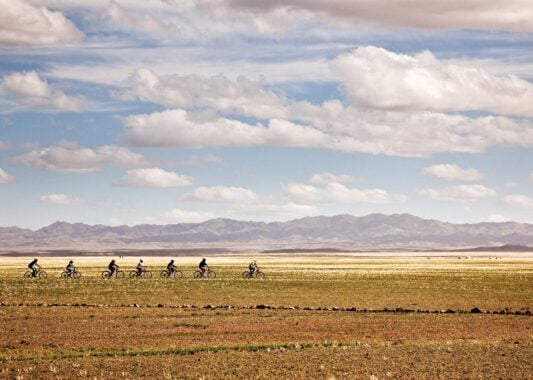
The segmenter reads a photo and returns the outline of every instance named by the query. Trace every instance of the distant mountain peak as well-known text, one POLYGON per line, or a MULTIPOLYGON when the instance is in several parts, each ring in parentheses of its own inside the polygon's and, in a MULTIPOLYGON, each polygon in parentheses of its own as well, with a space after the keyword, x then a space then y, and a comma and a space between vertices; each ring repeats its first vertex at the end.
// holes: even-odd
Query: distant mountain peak
POLYGON ((387 215, 378 213, 361 216, 343 214, 332 216, 312 216, 284 222, 271 222, 243 221, 225 218, 212 219, 201 223, 182 223, 163 225, 110 226, 58 221, 35 231, 13 228, 0 228, 0 244, 4 247, 69 247, 73 248, 86 247, 167 247, 258 247, 266 249, 284 247, 314 248, 318 246, 343 249, 412 247, 417 248, 460 248, 480 246, 533 246, 533 225, 513 222, 495 223, 454 224, 431 219, 424 219, 407 213, 387 215))

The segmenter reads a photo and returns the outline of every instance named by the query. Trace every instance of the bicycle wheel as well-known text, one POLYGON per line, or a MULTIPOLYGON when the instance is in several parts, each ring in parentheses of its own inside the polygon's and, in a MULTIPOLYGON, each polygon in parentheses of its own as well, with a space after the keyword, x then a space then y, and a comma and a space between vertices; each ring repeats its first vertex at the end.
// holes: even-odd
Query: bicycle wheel
POLYGON ((28 272, 25 272, 23 276, 25 279, 29 279, 32 278, 32 272, 30 271, 26 271, 28 272))
POLYGON ((182 277, 183 279, 183 274, 180 270, 176 270, 174 273, 174 277, 177 278, 181 279, 182 277))
POLYGON ((257 273, 256 271, 255 277, 258 279, 263 279, 265 278, 265 274, 263 272, 259 271, 257 273))
POLYGON ((148 279, 152 278, 152 274, 153 275, 151 271, 146 271, 143 273, 143 277, 148 279))
POLYGON ((117 279, 118 278, 125 278, 125 272, 121 271, 117 271, 115 275, 117 279))
POLYGON ((37 276, 38 276, 39 279, 42 279, 47 278, 47 273, 44 271, 39 271, 37 276))
POLYGON ((81 277, 81 273, 77 271, 76 270, 73 274, 73 278, 78 279, 81 277))
POLYGON ((199 279, 197 278, 202 278, 202 274, 201 272, 197 270, 197 272, 196 270, 193 274, 193 278, 199 279))
POLYGON ((163 270, 162 272, 161 270, 160 277, 163 278, 169 278, 170 276, 168 271, 167 270, 163 270))
POLYGON ((63 271, 60 276, 62 278, 68 278, 68 272, 64 271, 63 271))
POLYGON ((103 271, 101 274, 101 277, 104 279, 109 279, 111 275, 111 273, 110 272, 106 270, 107 271, 103 271))
POLYGON ((130 278, 134 278, 138 277, 137 271, 130 271, 129 276, 130 278))
POLYGON ((207 274, 207 277, 211 279, 217 278, 216 277, 216 273, 213 271, 209 270, 207 274))
POLYGON ((242 278, 245 279, 249 279, 250 277, 250 272, 248 271, 244 271, 242 274, 242 278))

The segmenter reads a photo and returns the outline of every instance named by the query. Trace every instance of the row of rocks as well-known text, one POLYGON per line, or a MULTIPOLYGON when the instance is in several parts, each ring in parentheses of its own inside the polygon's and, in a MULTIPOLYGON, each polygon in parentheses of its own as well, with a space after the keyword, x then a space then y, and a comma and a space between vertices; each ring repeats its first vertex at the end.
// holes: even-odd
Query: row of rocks
POLYGON ((115 305, 109 304, 67 303, 7 303, 1 302, 0 307, 97 307, 120 308, 128 307, 143 308, 168 308, 191 309, 206 309, 210 310, 221 309, 247 309, 270 310, 294 310, 317 311, 337 311, 367 313, 414 313, 437 314, 488 314, 511 315, 522 315, 531 316, 533 314, 528 308, 520 310, 510 310, 506 309, 498 310, 482 310, 477 307, 467 310, 463 310, 443 309, 439 310, 407 309, 402 307, 377 309, 369 308, 343 307, 324 307, 302 306, 274 306, 266 304, 262 304, 246 306, 220 305, 209 304, 204 306, 184 304, 180 305, 149 304, 141 305, 136 303, 130 304, 119 304, 115 305))

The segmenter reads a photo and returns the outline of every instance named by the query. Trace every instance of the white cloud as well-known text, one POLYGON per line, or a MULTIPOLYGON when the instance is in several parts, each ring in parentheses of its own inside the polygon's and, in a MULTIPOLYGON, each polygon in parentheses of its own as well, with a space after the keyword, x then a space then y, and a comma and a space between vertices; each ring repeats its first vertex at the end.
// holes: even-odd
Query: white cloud
POLYGON ((356 178, 350 175, 344 174, 336 174, 325 172, 317 173, 312 175, 310 179, 310 183, 314 185, 321 185, 333 182, 335 182, 343 184, 357 182, 356 178))
POLYGON ((484 220, 483 221, 494 223, 501 223, 510 221, 510 219, 499 214, 491 214, 484 220))
POLYGON ((79 42, 83 37, 83 33, 78 30, 74 24, 70 21, 60 12, 56 11, 52 11, 43 6, 38 7, 34 6, 23 0, 0 0, 0 45, 36 45, 79 42))
POLYGON ((340 183, 334 182, 330 182, 321 187, 305 184, 291 184, 284 186, 284 194, 294 202, 299 204, 329 203, 392 203, 403 202, 407 199, 404 195, 394 194, 390 194, 385 190, 377 188, 373 189, 364 189, 350 188, 340 183))
POLYGON ((60 144, 44 148, 38 148, 22 155, 12 158, 15 162, 52 171, 56 171, 76 173, 88 173, 101 170, 107 166, 114 166, 130 168, 141 167, 145 167, 150 163, 141 155, 133 152, 123 147, 108 145, 101 146, 94 149, 80 146, 76 143, 70 142, 61 142, 60 144))
POLYGON ((339 101, 331 101, 318 106, 307 104, 296 104, 291 111, 296 119, 308 125, 303 125, 280 119, 271 119, 267 125, 259 124, 253 125, 222 117, 213 117, 198 116, 181 109, 129 116, 124 121, 125 128, 124 139, 132 145, 146 147, 186 147, 190 148, 213 147, 238 147, 271 146, 300 147, 328 149, 346 152, 357 152, 403 156, 427 156, 440 152, 453 152, 476 153, 497 145, 533 146, 533 128, 529 122, 491 116, 475 118, 429 112, 401 112, 361 111, 351 107, 344 107, 339 101))
POLYGON ((146 217, 141 219, 140 223, 145 224, 157 224, 180 223, 197 223, 205 221, 214 218, 215 216, 209 212, 185 210, 177 208, 175 208, 157 217, 146 217))
POLYGON ((530 210, 533 210, 533 197, 525 196, 527 195, 517 194, 511 194, 513 195, 508 195, 503 197, 502 200, 507 204, 518 208, 530 210))
POLYGON ((125 121, 126 128, 125 139, 132 144, 138 146, 167 147, 186 147, 197 148, 213 146, 258 146, 263 145, 301 147, 308 147, 319 146, 327 141, 327 135, 315 129, 298 125, 282 120, 271 120, 267 128, 261 124, 251 125, 235 120, 218 117, 206 120, 195 120, 193 115, 188 114, 185 110, 178 109, 164 111, 146 115, 131 115, 125 121))
POLYGON ((65 194, 61 193, 56 193, 58 194, 52 194, 44 195, 40 197, 40 201, 45 203, 49 203, 63 205, 69 205, 75 203, 79 201, 79 199, 71 197, 65 194))
POLYGON ((111 1, 111 2, 105 11, 105 14, 109 20, 120 28, 145 32, 150 34, 161 35, 170 35, 179 33, 179 27, 173 22, 164 20, 157 16, 150 13, 145 9, 140 13, 129 11, 122 7, 115 1, 111 1))
POLYGON ((423 168, 423 173, 430 175, 437 178, 448 180, 477 181, 484 178, 484 173, 476 169, 471 168, 465 169, 457 165, 453 164, 440 164, 438 165, 434 165, 423 168))
POLYGON ((394 53, 378 47, 361 47, 350 53, 341 55, 333 61, 333 65, 340 73, 343 78, 342 83, 348 94, 355 102, 371 108, 444 111, 460 111, 483 110, 498 114, 525 116, 533 116, 533 84, 514 76, 494 76, 482 69, 439 61, 428 51, 412 56, 394 53))
POLYGON ((190 186, 193 182, 193 178, 189 176, 183 175, 173 172, 166 171, 159 168, 142 168, 140 169, 136 169, 128 170, 125 176, 123 176, 120 182, 121 185, 139 187, 156 187, 160 188, 183 187, 190 186))
POLYGON ((216 186, 212 187, 198 187, 184 197, 184 199, 191 201, 202 202, 225 203, 250 202, 254 202, 258 200, 258 195, 251 190, 242 187, 222 186, 216 186))
POLYGON ((474 184, 472 185, 461 185, 438 189, 434 189, 430 188, 426 189, 421 189, 417 191, 419 194, 435 200, 444 201, 456 201, 460 202, 473 201, 496 196, 496 191, 480 184, 474 184))
POLYGON ((253 18, 265 16, 283 9, 296 13, 304 11, 336 24, 343 23, 368 26, 378 25, 392 27, 409 27, 429 29, 473 29, 527 31, 533 31, 533 8, 528 0, 511 0, 503 2, 496 0, 486 0, 471 2, 456 0, 428 1, 424 0, 404 1, 372 0, 374 1, 352 0, 318 1, 302 0, 270 1, 212 0, 200 0, 200 4, 215 14, 219 13, 223 16, 228 17, 228 12, 246 14, 253 18))
POLYGON ((0 169, 0 184, 4 184, 9 183, 13 180, 13 177, 6 172, 6 171, 1 168, 0 169))
POLYGON ((51 87, 46 80, 41 79, 35 71, 9 74, 3 77, 2 84, 3 88, 16 95, 24 102, 30 105, 52 108, 67 111, 81 111, 83 108, 83 100, 77 97, 68 96, 62 91, 51 87))
POLYGON ((221 74, 210 77, 202 77, 194 74, 188 75, 175 75, 159 76, 147 69, 138 69, 129 76, 129 89, 121 95, 126 99, 131 98, 182 108, 208 107, 220 111, 228 113, 236 113, 266 119, 287 116, 286 99, 270 91, 263 89, 261 82, 255 82, 241 76, 234 81, 221 74))

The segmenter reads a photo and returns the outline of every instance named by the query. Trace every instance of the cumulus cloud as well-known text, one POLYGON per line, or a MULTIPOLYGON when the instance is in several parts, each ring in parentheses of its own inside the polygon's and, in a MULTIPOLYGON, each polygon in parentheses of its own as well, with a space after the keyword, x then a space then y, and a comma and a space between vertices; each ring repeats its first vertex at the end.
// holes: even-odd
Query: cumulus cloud
POLYGON ((429 188, 425 189, 421 189, 417 191, 420 195, 426 196, 431 199, 442 201, 449 201, 466 202, 479 200, 496 196, 496 191, 483 185, 477 184, 471 185, 461 185, 438 189, 429 188))
POLYGON ((125 186, 142 187, 156 187, 160 188, 183 187, 190 186, 193 182, 193 178, 189 176, 183 175, 173 172, 166 171, 160 168, 143 168, 139 169, 128 170, 119 183, 120 184, 125 186))
POLYGON ((203 222, 210 219, 214 218, 214 215, 208 212, 198 211, 184 210, 179 208, 175 208, 171 210, 166 212, 159 216, 155 217, 146 217, 141 220, 140 223, 147 224, 157 224, 180 223, 194 223, 203 222))
POLYGON ((137 30, 151 34, 162 35, 171 35, 179 32, 178 26, 173 22, 165 20, 153 14, 147 13, 148 9, 143 9, 143 13, 139 14, 127 10, 122 7, 115 1, 111 1, 111 2, 105 11, 105 14, 110 21, 119 27, 124 29, 137 30))
POLYGON ((130 145, 146 147, 185 147, 189 148, 275 146, 330 149, 346 152, 356 152, 402 156, 427 156, 440 152, 478 153, 497 145, 533 146, 533 128, 529 122, 491 116, 474 118, 430 112, 400 112, 362 111, 352 107, 346 107, 336 100, 321 105, 301 104, 295 107, 301 124, 281 119, 271 119, 267 125, 259 123, 254 125, 218 116, 198 117, 183 109, 169 110, 147 114, 131 115, 124 120, 125 130, 123 137, 130 145))
POLYGON ((197 148, 213 146, 257 146, 264 145, 302 147, 318 146, 327 141, 327 136, 318 130, 298 125, 282 120, 271 120, 267 127, 260 124, 253 125, 221 117, 216 117, 206 120, 196 120, 183 109, 160 111, 152 114, 132 115, 125 119, 126 131, 124 136, 127 142, 137 146, 168 147, 184 147, 197 148))
POLYGON ((510 219, 506 217, 499 214, 491 214, 483 221, 494 223, 502 223, 510 221, 510 219))
POLYGON ((129 89, 122 94, 123 99, 134 99, 182 108, 208 107, 225 113, 236 113, 266 119, 287 116, 286 99, 270 91, 264 89, 261 82, 255 82, 241 76, 234 81, 221 74, 210 77, 204 77, 193 74, 189 75, 173 75, 159 76, 147 69, 138 69, 129 76, 129 89))
POLYGON ((349 96, 357 103, 371 108, 444 111, 463 111, 482 110, 497 114, 525 116, 533 116, 533 84, 515 76, 495 76, 479 68, 448 63, 438 60, 429 50, 413 56, 395 53, 373 46, 361 47, 350 53, 339 56, 332 63, 342 76, 342 83, 349 96))
POLYGON ((437 165, 434 165, 423 168, 423 173, 430 175, 437 178, 448 180, 477 181, 484 177, 484 173, 476 169, 471 168, 465 169, 457 165, 453 164, 441 164, 437 165))
POLYGON ((79 201, 79 199, 72 197, 62 193, 55 193, 57 194, 52 194, 44 195, 40 197, 40 201, 45 203, 49 203, 63 205, 69 205, 75 203, 79 201))
POLYGON ((350 188, 340 183, 332 182, 320 187, 307 184, 291 184, 284 186, 284 194, 296 203, 302 204, 311 203, 344 203, 348 204, 353 203, 391 203, 404 202, 407 198, 402 195, 388 193, 386 190, 377 188, 371 189, 364 189, 350 188))
POLYGON ((9 183, 13 180, 13 177, 6 172, 6 171, 1 168, 0 169, 0 184, 4 184, 9 183))
POLYGON ((72 43, 81 41, 83 37, 83 33, 78 30, 74 24, 70 21, 60 12, 56 11, 52 11, 43 6, 35 6, 24 0, 0 0, 0 45, 38 45, 64 43, 72 43))
POLYGON ((513 194, 511 195, 507 195, 502 198, 503 202, 507 204, 518 208, 530 210, 533 210, 533 197, 530 197, 525 195, 519 194, 513 194))
POLYGON ((335 174, 325 172, 314 174, 310 179, 310 184, 292 183, 283 187, 284 195, 296 203, 301 204, 332 203, 390 203, 403 202, 407 199, 404 195, 388 193, 386 190, 377 188, 367 189, 349 188, 346 184, 354 182, 355 178, 352 176, 344 174, 335 174))
POLYGON ((101 170, 107 166, 128 167, 145 167, 150 163, 141 155, 133 152, 123 147, 108 145, 101 146, 94 149, 80 146, 76 143, 70 142, 61 142, 60 144, 48 147, 34 149, 27 153, 12 158, 15 162, 48 170, 75 173, 86 173, 95 172, 101 170))
POLYGON ((322 172, 320 173, 316 173, 312 175, 310 179, 310 183, 314 185, 320 185, 327 184, 333 182, 339 183, 343 184, 356 182, 356 178, 350 175, 344 174, 335 174, 327 172, 322 172))
POLYGON ((38 74, 34 71, 24 72, 15 73, 4 76, 1 83, 3 88, 13 94, 19 97, 21 101, 30 105, 75 112, 83 110, 83 101, 79 98, 66 95, 63 91, 56 89, 49 85, 47 81, 40 78, 38 74))
POLYGON ((216 186, 212 187, 198 187, 184 197, 187 201, 221 203, 254 202, 259 199, 258 195, 254 192, 252 190, 240 187, 226 186, 216 186))
POLYGON ((533 8, 528 0, 511 0, 503 3, 497 0, 485 0, 473 2, 466 2, 457 0, 435 1, 428 2, 424 0, 402 1, 375 0, 371 1, 357 0, 336 0, 332 1, 308 0, 262 1, 226 0, 200 0, 199 4, 213 13, 227 16, 228 12, 246 14, 253 18, 261 17, 285 9, 289 12, 307 12, 319 18, 330 20, 337 24, 341 22, 356 25, 375 25, 395 27, 409 27, 429 29, 471 29, 529 31, 533 31, 533 8))

